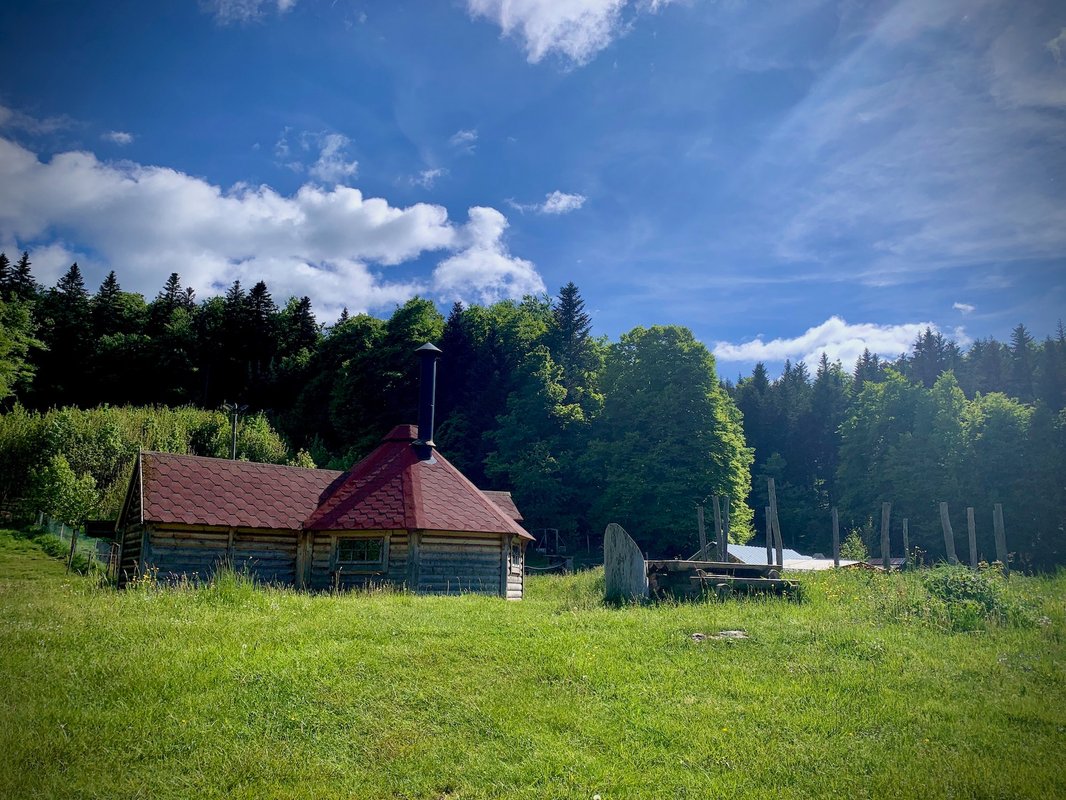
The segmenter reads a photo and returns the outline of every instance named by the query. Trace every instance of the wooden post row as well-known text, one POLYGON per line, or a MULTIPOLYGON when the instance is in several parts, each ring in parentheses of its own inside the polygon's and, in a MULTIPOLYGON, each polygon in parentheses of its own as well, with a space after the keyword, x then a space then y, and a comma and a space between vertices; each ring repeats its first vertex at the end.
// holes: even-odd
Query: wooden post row
POLYGON ((772 529, 770 506, 764 507, 765 531, 766 540, 765 541, 767 561, 767 565, 773 564, 773 547, 774 543, 772 529))
POLYGON ((953 531, 952 529, 947 502, 942 502, 939 504, 942 527, 945 542, 946 556, 950 564, 959 564, 958 559, 956 554, 953 531))

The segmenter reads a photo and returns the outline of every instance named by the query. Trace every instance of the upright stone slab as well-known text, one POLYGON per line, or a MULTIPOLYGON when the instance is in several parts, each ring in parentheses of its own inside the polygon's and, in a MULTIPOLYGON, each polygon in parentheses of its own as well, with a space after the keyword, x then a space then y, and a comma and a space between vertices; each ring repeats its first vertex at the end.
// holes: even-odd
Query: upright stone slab
POLYGON ((604 554, 606 598, 609 602, 623 602, 643 599, 648 596, 648 583, 644 558, 636 543, 620 525, 611 522, 606 528, 604 538, 604 554))

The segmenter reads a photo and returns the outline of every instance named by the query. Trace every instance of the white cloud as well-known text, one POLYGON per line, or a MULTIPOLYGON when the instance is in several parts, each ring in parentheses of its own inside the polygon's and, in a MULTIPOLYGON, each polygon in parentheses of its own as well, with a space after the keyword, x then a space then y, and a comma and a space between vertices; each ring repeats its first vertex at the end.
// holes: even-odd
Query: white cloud
POLYGON ((346 136, 336 133, 320 135, 320 150, 318 159, 308 170, 311 176, 328 183, 339 183, 347 178, 354 177, 358 168, 358 162, 354 160, 348 162, 345 151, 350 142, 346 136))
POLYGON ((952 307, 965 315, 971 313, 977 309, 974 305, 960 302, 955 302, 952 307))
MULTIPOLYGON (((738 344, 720 341, 716 343, 713 352, 718 359, 724 361, 762 361, 779 362, 788 359, 814 364, 824 351, 831 361, 839 360, 846 365, 853 364, 866 349, 885 358, 893 358, 909 350, 914 341, 927 327, 937 332, 938 328, 933 322, 920 322, 895 325, 882 325, 871 323, 850 324, 836 315, 794 338, 779 338, 766 342, 761 337, 738 344)), ((963 329, 955 329, 956 338, 966 337, 963 329)))
POLYGON ((297 0, 201 0, 201 8, 215 17, 216 22, 223 25, 234 23, 247 23, 263 17, 272 5, 280 15, 287 12, 295 6, 297 0))
POLYGON ((555 215, 565 214, 579 209, 583 206, 587 198, 579 194, 568 194, 557 190, 546 194, 544 202, 523 204, 510 199, 506 200, 509 206, 521 212, 532 212, 555 215))
POLYGON ((134 136, 128 132, 120 131, 110 131, 101 135, 101 138, 112 143, 122 146, 132 143, 134 136))
POLYGON ((657 11, 673 0, 645 0, 632 3, 627 0, 467 0, 467 8, 471 16, 485 18, 498 25, 505 36, 515 36, 522 39, 529 63, 537 63, 550 53, 556 53, 578 65, 586 63, 628 29, 623 11, 631 7, 635 13, 657 11))
POLYGON ((501 239, 508 224, 503 214, 492 208, 476 207, 469 210, 469 221, 462 231, 464 249, 440 263, 433 273, 433 290, 445 299, 468 301, 472 298, 483 303, 490 303, 506 297, 516 298, 528 294, 542 293, 547 289, 531 261, 511 256, 501 239))
POLYGON ((557 190, 548 194, 545 201, 540 207, 541 213, 550 214, 563 214, 580 209, 588 198, 579 194, 570 194, 561 192, 557 190))
POLYGON ((478 137, 478 131, 475 129, 461 129, 450 137, 449 143, 452 147, 467 153, 474 153, 478 137))
POLYGON ((448 170, 441 168, 435 168, 423 170, 416 176, 412 176, 409 180, 412 185, 417 185, 430 190, 438 179, 448 174, 448 170))
MULTIPOLYGON (((48 252, 49 272, 76 259, 83 265, 116 270, 125 288, 153 296, 168 273, 175 271, 203 297, 222 291, 234 280, 265 280, 276 297, 309 295, 325 319, 335 315, 345 304, 352 310, 381 309, 431 287, 426 280, 389 281, 384 268, 437 252, 444 255, 431 286, 449 299, 459 292, 478 298, 517 297, 544 287, 532 263, 510 256, 502 240, 508 221, 495 209, 471 208, 467 224, 455 225, 443 206, 421 203, 402 208, 349 187, 307 184, 285 197, 267 186, 236 185, 227 190, 173 169, 127 162, 104 163, 88 152, 61 152, 45 162, 20 145, 0 137, 0 239, 12 252, 29 248, 37 266, 48 252), (77 257, 77 249, 94 253, 98 263, 77 257)), ((42 280, 53 280, 53 275, 38 273, 42 280)))

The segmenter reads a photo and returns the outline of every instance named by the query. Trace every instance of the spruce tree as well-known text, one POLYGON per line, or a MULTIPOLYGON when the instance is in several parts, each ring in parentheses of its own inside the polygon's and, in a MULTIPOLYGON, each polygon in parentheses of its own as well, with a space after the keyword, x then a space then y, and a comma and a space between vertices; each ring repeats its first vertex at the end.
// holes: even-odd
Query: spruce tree
POLYGON ((11 267, 9 259, 4 252, 0 252, 0 299, 5 298, 9 289, 8 287, 11 277, 11 267))
POLYGON ((32 263, 29 259, 28 251, 24 251, 21 257, 14 267, 9 280, 8 290, 13 293, 21 300, 30 300, 36 297, 40 288, 33 276, 30 268, 32 263))

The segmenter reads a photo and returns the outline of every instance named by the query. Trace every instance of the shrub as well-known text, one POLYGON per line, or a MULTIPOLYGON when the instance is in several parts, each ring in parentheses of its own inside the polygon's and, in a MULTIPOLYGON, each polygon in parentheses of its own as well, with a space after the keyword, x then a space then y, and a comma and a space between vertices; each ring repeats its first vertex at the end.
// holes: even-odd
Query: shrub
POLYGON ((975 630, 990 622, 1002 624, 1021 624, 1028 621, 1026 610, 1007 595, 1006 581, 997 569, 987 567, 975 571, 962 566, 943 565, 923 573, 921 579, 923 586, 933 600, 940 603, 951 628, 957 630, 975 630))
POLYGON ((841 544, 840 551, 840 557, 847 560, 866 561, 868 558, 868 552, 859 530, 851 530, 841 544))

